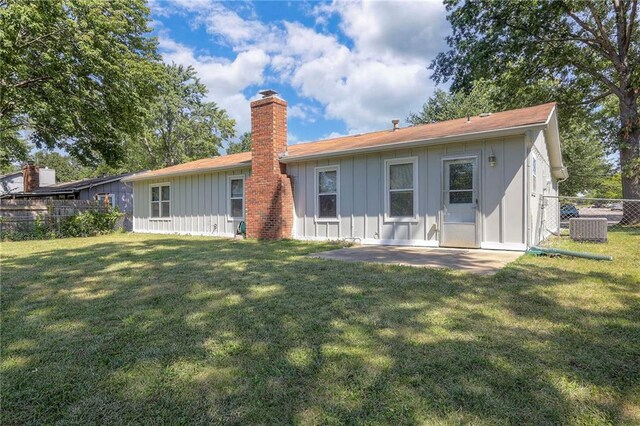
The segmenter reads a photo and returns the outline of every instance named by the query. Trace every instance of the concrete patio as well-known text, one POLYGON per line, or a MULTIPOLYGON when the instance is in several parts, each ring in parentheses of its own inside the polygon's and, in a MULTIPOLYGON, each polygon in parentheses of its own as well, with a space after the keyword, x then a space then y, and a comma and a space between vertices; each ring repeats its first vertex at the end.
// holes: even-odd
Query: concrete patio
POLYGON ((472 249, 429 248, 419 247, 380 246, 356 246, 336 250, 312 254, 310 257, 351 262, 364 262, 403 265, 416 267, 443 268, 481 274, 493 274, 506 265, 521 256, 523 252, 472 249))

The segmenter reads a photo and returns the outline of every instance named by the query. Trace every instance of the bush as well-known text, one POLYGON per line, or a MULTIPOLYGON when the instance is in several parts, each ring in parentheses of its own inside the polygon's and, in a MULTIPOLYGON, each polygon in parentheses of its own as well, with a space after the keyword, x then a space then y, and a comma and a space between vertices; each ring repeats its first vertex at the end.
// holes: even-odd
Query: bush
POLYGON ((62 223, 61 230, 61 236, 66 237, 83 237, 100 235, 113 232, 116 223, 121 214, 116 211, 105 212, 93 211, 88 211, 72 216, 62 223))
POLYGON ((67 218, 60 223, 59 229, 51 222, 47 222, 41 215, 37 216, 35 222, 21 223, 13 230, 3 230, 0 234, 0 240, 9 240, 16 241, 40 239, 47 239, 71 237, 83 237, 100 235, 113 232, 116 224, 122 215, 119 211, 115 210, 109 212, 95 211, 86 211, 67 218))

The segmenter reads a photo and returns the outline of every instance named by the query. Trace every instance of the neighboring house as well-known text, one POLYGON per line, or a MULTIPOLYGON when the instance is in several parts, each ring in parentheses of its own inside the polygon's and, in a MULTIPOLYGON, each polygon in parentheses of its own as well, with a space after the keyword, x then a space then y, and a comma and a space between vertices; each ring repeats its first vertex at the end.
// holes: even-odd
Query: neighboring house
MULTIPOLYGON (((15 193, 23 191, 23 170, 2 175, 0 175, 0 195, 15 193)), ((56 184, 55 170, 46 168, 38 170, 39 178, 39 185, 44 187, 56 184)))
POLYGON ((246 221, 247 236, 267 239, 288 238, 307 240, 347 239, 365 244, 407 245, 522 250, 538 242, 535 230, 540 194, 557 195, 559 180, 568 177, 561 156, 556 105, 552 103, 521 109, 398 129, 396 120, 393 129, 302 144, 287 146, 287 103, 269 91, 251 104, 253 151, 205 159, 130 176, 123 180, 134 183, 134 232, 233 236, 240 221, 246 221))
POLYGON ((132 230, 133 196, 131 186, 123 182, 123 178, 133 175, 131 173, 87 179, 57 184, 43 187, 35 181, 29 182, 30 177, 38 174, 38 166, 28 165, 23 170, 25 191, 9 194, 5 194, 0 198, 61 199, 92 200, 105 201, 106 197, 110 206, 117 206, 118 210, 125 214, 124 225, 126 230, 132 230))

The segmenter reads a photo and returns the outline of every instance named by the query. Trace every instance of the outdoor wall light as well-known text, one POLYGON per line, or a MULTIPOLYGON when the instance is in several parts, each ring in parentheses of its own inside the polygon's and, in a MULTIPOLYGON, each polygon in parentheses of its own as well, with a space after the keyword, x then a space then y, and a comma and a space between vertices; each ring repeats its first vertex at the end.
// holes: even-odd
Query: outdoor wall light
POLYGON ((496 157, 494 153, 493 154, 493 150, 488 157, 488 162, 491 167, 494 167, 496 164, 496 157))

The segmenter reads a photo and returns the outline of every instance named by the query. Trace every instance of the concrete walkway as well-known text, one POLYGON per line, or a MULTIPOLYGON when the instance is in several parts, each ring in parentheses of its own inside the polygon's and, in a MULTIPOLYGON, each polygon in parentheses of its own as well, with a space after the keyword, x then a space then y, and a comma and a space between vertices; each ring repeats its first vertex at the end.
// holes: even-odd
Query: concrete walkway
POLYGON ((427 248, 421 247, 379 246, 355 246, 336 250, 311 254, 310 257, 351 262, 361 262, 393 264, 417 267, 446 268, 480 274, 493 274, 503 267, 508 263, 513 261, 523 254, 522 252, 472 249, 427 248))

